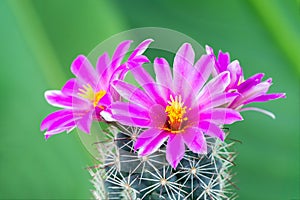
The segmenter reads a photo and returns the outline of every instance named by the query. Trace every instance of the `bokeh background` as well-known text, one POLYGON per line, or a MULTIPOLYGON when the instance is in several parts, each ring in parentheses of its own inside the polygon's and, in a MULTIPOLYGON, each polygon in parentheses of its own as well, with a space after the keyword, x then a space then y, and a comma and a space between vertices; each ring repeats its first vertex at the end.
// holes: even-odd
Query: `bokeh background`
POLYGON ((89 182, 89 174, 84 168, 95 163, 82 145, 75 130, 72 134, 62 134, 45 141, 42 133, 39 129, 40 122, 48 113, 56 109, 46 104, 43 94, 46 89, 59 89, 67 79, 72 77, 69 68, 71 62, 79 54, 88 54, 97 44, 115 34, 133 28, 150 26, 170 28, 190 36, 203 45, 208 44, 215 48, 230 52, 232 59, 239 59, 247 78, 256 72, 265 72, 266 76, 273 78, 274 84, 271 88, 271 92, 286 92, 288 98, 258 105, 258 106, 274 112, 277 116, 276 121, 262 114, 249 112, 243 113, 245 120, 230 127, 231 133, 230 137, 242 141, 234 147, 239 154, 233 170, 237 173, 235 181, 239 188, 237 192, 242 200, 266 199, 279 200, 300 199, 299 138, 299 120, 300 40, 300 2, 293 0, 253 0, 241 1, 235 0, 221 1, 162 1, 158 0, 146 1, 130 1, 114 0, 110 1, 42 0, 0 0, 0 51, 1 55, 0 88, 1 99, 0 112, 0 199, 90 199, 92 186, 89 182))

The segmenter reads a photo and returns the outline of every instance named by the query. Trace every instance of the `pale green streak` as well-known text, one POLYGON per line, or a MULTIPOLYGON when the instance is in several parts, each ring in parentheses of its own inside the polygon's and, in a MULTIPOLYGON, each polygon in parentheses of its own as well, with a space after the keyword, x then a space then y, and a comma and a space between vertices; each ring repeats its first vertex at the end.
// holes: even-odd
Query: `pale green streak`
MULTIPOLYGON (((55 51, 55 49, 50 41, 46 31, 35 9, 33 2, 30 0, 16 1, 18 0, 10 0, 9 4, 13 12, 20 27, 20 29, 33 54, 34 58, 37 62, 37 64, 42 75, 51 89, 60 89, 63 84, 68 78, 65 74, 55 51)), ((94 1, 94 6, 99 7, 99 26, 95 26, 95 31, 102 30, 99 36, 99 41, 104 40, 113 35, 125 30, 126 24, 111 3, 103 1, 100 2, 94 1)), ((90 154, 94 156, 97 152, 91 151, 92 148, 90 144, 96 141, 94 135, 92 136, 78 131, 78 135, 82 143, 90 154)), ((98 45, 96 42, 95 47, 98 45)))
MULTIPOLYGON (((300 76, 300 36, 295 32, 294 27, 300 26, 298 24, 294 24, 289 20, 288 16, 284 15, 284 13, 278 2, 269 0, 249 0, 249 1, 263 21, 270 33, 292 65, 300 76)), ((284 4, 284 0, 282 3, 284 4)), ((299 7, 299 0, 298 5, 299 7)))
MULTIPOLYGON (((60 88, 67 78, 63 70, 60 62, 50 41, 46 31, 37 13, 31 0, 25 0, 21 1, 15 0, 11 0, 6 2, 8 2, 13 12, 20 27, 20 29, 38 64, 39 68, 47 83, 51 88, 60 88)), ((100 8, 98 16, 99 16, 99 26, 95 26, 95 31, 101 29, 101 35, 99 35, 99 42, 106 39, 111 36, 120 32, 126 30, 126 24, 116 10, 112 3, 104 1, 96 2, 95 0, 94 5, 100 8)), ((99 44, 95 44, 95 48, 96 46, 99 44)))
POLYGON ((31 1, 26 0, 22 1, 12 0, 8 1, 10 5, 22 32, 26 41, 31 49, 36 60, 39 68, 45 79, 48 85, 52 88, 59 87, 67 80, 61 68, 61 65, 49 40, 41 22, 33 6, 31 1))

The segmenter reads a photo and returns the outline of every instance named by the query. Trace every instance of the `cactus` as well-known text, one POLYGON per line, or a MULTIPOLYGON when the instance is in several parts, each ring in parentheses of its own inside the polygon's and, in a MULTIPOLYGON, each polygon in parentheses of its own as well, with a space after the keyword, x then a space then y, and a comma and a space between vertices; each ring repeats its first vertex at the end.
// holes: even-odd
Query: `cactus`
POLYGON ((222 199, 232 199, 236 198, 231 170, 236 154, 231 150, 235 141, 227 140, 229 131, 224 126, 243 120, 241 112, 251 110, 261 112, 274 118, 274 114, 261 108, 243 107, 253 102, 264 102, 286 97, 284 93, 278 93, 266 94, 272 83, 272 78, 262 81, 264 74, 258 73, 245 80, 242 68, 237 60, 231 62, 229 54, 220 51, 217 58, 211 47, 206 46, 206 52, 196 61, 194 49, 190 43, 183 43, 176 53, 174 58, 172 70, 167 60, 159 56, 152 61, 143 54, 154 40, 147 39, 142 42, 127 56, 132 41, 128 40, 120 42, 111 58, 105 53, 99 56, 95 69, 86 56, 80 55, 72 62, 71 71, 76 77, 67 81, 61 90, 51 90, 45 92, 45 97, 49 103, 62 109, 48 115, 41 123, 41 130, 46 130, 45 135, 46 139, 63 132, 69 132, 76 128, 89 135, 93 121, 105 124, 106 129, 101 131, 98 139, 95 143, 98 153, 99 165, 89 168, 94 186, 93 194, 96 199, 172 199, 176 200, 187 199, 205 200, 222 199), (136 85, 126 82, 125 77, 130 71, 136 81, 136 85), (146 63, 154 69, 155 77, 151 76, 144 68, 146 63))
POLYGON ((95 144, 99 152, 99 158, 100 164, 94 168, 90 168, 90 173, 92 177, 92 182, 95 188, 93 191, 94 198, 99 200, 108 199, 175 199, 173 200, 186 199, 208 200, 215 199, 233 199, 235 196, 232 180, 231 167, 234 166, 235 153, 230 151, 231 147, 235 142, 226 143, 206 135, 208 149, 208 153, 204 155, 194 153, 186 149, 184 157, 180 162, 178 166, 174 169, 169 165, 165 158, 165 145, 162 145, 158 151, 148 156, 144 156, 140 157, 134 150, 133 145, 137 137, 142 130, 141 128, 127 127, 117 123, 114 127, 113 124, 109 129, 110 134, 106 134, 106 139, 100 141, 95 144))

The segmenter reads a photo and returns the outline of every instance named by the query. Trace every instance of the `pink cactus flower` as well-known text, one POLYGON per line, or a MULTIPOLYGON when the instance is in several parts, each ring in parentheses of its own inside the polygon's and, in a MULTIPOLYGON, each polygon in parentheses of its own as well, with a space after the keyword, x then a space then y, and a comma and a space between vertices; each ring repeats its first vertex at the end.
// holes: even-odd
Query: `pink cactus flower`
POLYGON ((152 41, 151 38, 143 42, 134 50, 125 63, 121 63, 129 49, 131 41, 127 40, 119 44, 110 60, 108 53, 104 53, 98 60, 95 69, 86 57, 80 54, 73 62, 71 66, 71 71, 77 77, 68 80, 61 90, 50 90, 45 92, 45 97, 49 104, 63 109, 50 113, 41 123, 41 130, 47 130, 44 137, 47 139, 51 136, 65 131, 69 132, 77 127, 82 131, 86 133, 90 133, 91 124, 93 120, 100 121, 104 119, 100 115, 105 114, 106 118, 110 118, 110 113, 109 109, 112 102, 119 100, 120 96, 110 87, 111 81, 118 79, 122 79, 127 68, 137 66, 149 61, 146 57, 142 55, 152 41))
POLYGON ((131 71, 137 81, 141 86, 140 88, 120 80, 116 80, 112 82, 114 88, 122 97, 128 100, 128 102, 114 102, 111 108, 114 119, 125 125, 145 128, 145 131, 140 134, 137 139, 134 146, 140 156, 146 156, 156 152, 166 141, 166 158, 173 168, 175 168, 184 155, 186 147, 195 153, 205 154, 207 151, 207 146, 204 134, 224 140, 225 134, 220 126, 242 120, 240 113, 230 108, 225 108, 222 106, 233 100, 238 94, 227 92, 224 91, 230 83, 230 75, 227 71, 219 74, 208 82, 214 63, 211 55, 202 55, 200 59, 194 64, 195 53, 190 44, 184 43, 178 51, 175 57, 173 67, 173 76, 168 61, 162 58, 156 58, 154 61, 154 69, 156 76, 156 81, 141 67, 132 68, 131 71))
POLYGON ((260 73, 256 74, 249 78, 245 80, 241 66, 237 60, 230 62, 230 56, 228 52, 224 53, 221 51, 219 51, 218 58, 214 55, 214 52, 212 48, 206 45, 206 50, 207 54, 212 56, 215 63, 215 76, 226 71, 230 72, 230 82, 226 89, 227 92, 233 92, 239 94, 227 107, 241 111, 251 110, 258 111, 270 116, 270 117, 275 118, 274 114, 268 111, 258 108, 251 107, 243 108, 244 105, 255 102, 264 102, 281 98, 286 98, 285 93, 277 93, 267 94, 269 88, 272 84, 272 79, 270 78, 265 81, 262 81, 264 74, 260 73))

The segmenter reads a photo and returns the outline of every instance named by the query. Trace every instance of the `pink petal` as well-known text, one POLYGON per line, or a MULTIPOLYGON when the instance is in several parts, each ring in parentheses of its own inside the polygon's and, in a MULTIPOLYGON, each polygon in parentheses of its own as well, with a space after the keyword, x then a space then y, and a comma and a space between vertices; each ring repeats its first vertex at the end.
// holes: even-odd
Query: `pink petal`
POLYGON ((61 91, 57 90, 49 90, 45 92, 45 98, 49 104, 57 107, 64 108, 71 108, 72 106, 72 101, 73 97, 72 96, 64 95, 61 91))
POLYGON ((90 129, 92 124, 93 115, 92 117, 93 113, 93 111, 91 111, 89 112, 82 117, 82 118, 78 120, 77 125, 78 128, 82 131, 88 134, 90 133, 90 129))
POLYGON ((225 134, 223 130, 218 126, 214 124, 207 121, 200 121, 199 126, 202 131, 206 134, 213 137, 218 137, 220 140, 224 141, 225 137, 225 134))
MULTIPOLYGON (((185 106, 187 106, 189 108, 195 106, 192 104, 199 102, 195 99, 197 99, 197 97, 196 95, 200 92, 197 92, 194 90, 196 83, 191 81, 190 79, 184 79, 184 78, 180 81, 182 81, 182 87, 179 93, 175 93, 175 95, 181 95, 182 98, 185 106)), ((170 98, 169 96, 168 99, 170 98)))
POLYGON ((192 152, 197 153, 206 154, 207 150, 206 140, 205 139, 202 131, 198 128, 194 127, 189 127, 191 128, 187 128, 183 134, 182 132, 182 136, 184 141, 187 146, 192 152))
POLYGON ((205 48, 207 55, 213 55, 214 57, 214 53, 213 48, 207 45, 205 45, 205 48))
POLYGON ((187 43, 186 43, 182 45, 176 54, 174 59, 173 68, 173 84, 174 88, 173 88, 175 93, 180 93, 180 90, 181 92, 183 86, 182 81, 182 79, 188 80, 189 78, 189 74, 193 69, 194 60, 195 54, 191 44, 187 43))
POLYGON ((102 76, 107 68, 108 68, 110 63, 110 59, 108 54, 106 51, 104 54, 100 56, 97 62, 96 67, 96 71, 100 78, 101 76, 102 78, 102 76))
POLYGON ((194 70, 191 72, 192 76, 190 79, 190 82, 193 83, 193 88, 192 86, 194 92, 198 93, 200 89, 201 89, 208 79, 212 71, 213 67, 213 61, 209 55, 202 55, 200 59, 196 62, 194 70))
POLYGON ((238 93, 234 93, 228 92, 230 93, 221 93, 214 96, 210 98, 204 99, 200 99, 202 100, 198 102, 200 106, 201 110, 205 110, 210 109, 215 107, 219 107, 228 103, 232 102, 232 101, 240 95, 238 93))
MULTIPOLYGON (((124 80, 125 77, 128 72, 129 69, 128 64, 126 61, 125 63, 119 66, 118 68, 111 72, 108 72, 112 69, 111 68, 107 68, 107 70, 106 70, 101 78, 102 85, 103 85, 102 88, 103 88, 109 91, 110 90, 113 88, 111 86, 113 81, 118 80, 124 80)), ((119 95, 120 96, 117 92, 116 94, 112 94, 113 98, 115 99, 119 99, 119 95)), ((101 86, 101 84, 99 84, 100 86, 101 86)))
MULTIPOLYGON (((187 112, 185 116, 188 118, 188 123, 191 124, 198 124, 200 119, 199 120, 199 115, 201 111, 198 107, 198 105, 191 107, 191 109, 187 109, 187 112)), ((196 102, 195 104, 197 104, 196 102)))
POLYGON ((213 50, 213 48, 207 45, 205 47, 207 55, 208 55, 213 59, 214 65, 213 69, 212 70, 213 77, 217 76, 219 74, 225 70, 222 70, 219 65, 219 62, 218 62, 213 50))
POLYGON ((240 93, 244 93, 246 91, 250 89, 256 85, 261 82, 261 81, 264 76, 264 74, 263 73, 260 73, 256 74, 246 80, 240 84, 237 88, 237 89, 240 93))
POLYGON ((164 87, 168 88, 172 88, 172 77, 170 67, 167 61, 163 58, 156 58, 154 61, 154 70, 156 75, 156 79, 157 83, 163 86, 164 87))
POLYGON ((94 88, 96 87, 96 83, 97 77, 95 71, 95 70, 89 61, 85 56, 81 55, 79 55, 73 62, 71 66, 71 70, 74 75, 80 80, 84 82, 85 84, 89 84, 94 88))
POLYGON ((167 160, 174 169, 175 169, 180 161, 183 157, 185 153, 185 150, 184 141, 181 135, 182 134, 173 134, 175 135, 171 135, 170 139, 168 141, 166 149, 166 158, 167 160))
POLYGON ((184 86, 181 91, 181 93, 180 93, 184 100, 184 104, 189 107, 191 107, 198 106, 200 101, 202 101, 210 98, 203 98, 199 100, 198 94, 203 85, 207 80, 211 72, 212 63, 210 57, 206 56, 204 56, 196 63, 195 67, 191 73, 191 77, 188 79, 182 79, 182 83, 184 86), (201 67, 202 69, 198 68, 201 67), (207 60, 204 59, 207 58, 207 60))
POLYGON ((130 44, 133 42, 130 40, 126 40, 119 44, 114 53, 112 57, 111 66, 113 71, 115 69, 120 65, 130 46, 130 44))
POLYGON ((265 82, 260 83, 246 91, 245 91, 241 94, 243 95, 245 99, 249 99, 249 97, 255 97, 265 94, 268 90, 271 85, 270 83, 265 81, 265 82))
POLYGON ((139 65, 150 62, 150 61, 147 57, 143 55, 138 55, 140 56, 137 56, 134 58, 130 60, 128 60, 128 64, 132 67, 129 68, 133 68, 136 66, 134 65, 139 65))
POLYGON ((152 139, 157 137, 162 131, 162 130, 154 128, 149 128, 151 129, 146 130, 139 135, 134 145, 134 149, 136 150, 143 147, 144 146, 146 146, 152 139))
POLYGON ((223 53, 220 49, 218 56, 218 66, 219 70, 218 68, 219 73, 227 70, 228 68, 228 66, 230 62, 230 57, 229 53, 223 53))
POLYGON ((153 83, 154 83, 154 79, 151 76, 144 68, 140 67, 136 67, 132 69, 131 70, 131 71, 133 75, 135 78, 135 79, 139 84, 139 85, 143 87, 144 84, 153 83))
POLYGON ((138 88, 132 85, 122 81, 114 81, 112 86, 122 97, 128 100, 145 108, 147 108, 151 107, 154 103, 148 95, 145 94, 145 92, 138 88))
POLYGON ((239 62, 236 60, 232 62, 228 65, 228 70, 230 73, 230 80, 231 78, 230 84, 229 84, 227 89, 231 89, 231 88, 235 89, 237 85, 238 85, 240 80, 243 79, 243 75, 242 68, 240 66, 239 62))
POLYGON ((220 73, 220 74, 208 82, 202 89, 199 94, 198 99, 200 99, 201 101, 202 98, 207 99, 207 98, 212 99, 212 98, 215 94, 223 92, 226 88, 230 82, 230 76, 228 71, 227 71, 220 73))
POLYGON ((115 80, 113 79, 113 75, 117 70, 113 71, 111 67, 109 67, 105 69, 101 74, 99 80, 97 80, 97 83, 96 90, 99 90, 101 88, 105 90, 107 90, 108 89, 110 85, 112 80, 115 80))
POLYGON ((114 102, 111 106, 110 110, 111 110, 114 116, 116 115, 125 116, 129 118, 132 117, 144 119, 150 120, 149 115, 149 108, 144 108, 132 103, 128 102, 114 102))
POLYGON ((108 92, 106 92, 106 93, 99 101, 97 105, 100 106, 109 107, 113 101, 113 99, 110 93, 108 92))
POLYGON ((69 124, 65 124, 64 126, 54 130, 45 132, 45 134, 44 135, 46 140, 50 138, 52 136, 66 131, 67 133, 74 129, 76 125, 74 121, 70 122, 69 124))
POLYGON ((48 103, 54 106, 62 108, 85 109, 89 109, 90 107, 91 102, 88 100, 81 97, 78 97, 66 95, 61 92, 62 91, 56 90, 48 90, 50 91, 46 91, 44 95, 45 95, 45 99, 46 99, 48 103))
POLYGON ((149 113, 151 121, 151 126, 154 127, 160 128, 164 127, 165 124, 167 119, 167 115, 165 111, 165 106, 159 105, 161 104, 157 104, 149 108, 149 113))
POLYGON ((132 67, 130 63, 131 63, 129 60, 128 62, 126 62, 121 65, 114 71, 114 75, 112 75, 116 78, 111 80, 113 81, 114 80, 124 80, 125 77, 129 70, 130 69, 136 67, 136 63, 134 63, 136 62, 132 63, 132 67))
POLYGON ((133 52, 130 56, 128 60, 131 60, 137 56, 138 56, 144 53, 150 44, 150 43, 154 41, 153 39, 148 39, 144 40, 142 43, 141 42, 138 46, 133 52))
POLYGON ((68 110, 64 109, 65 110, 59 110, 54 112, 50 114, 41 122, 41 126, 40 127, 41 131, 45 130, 46 129, 57 120, 66 116, 72 116, 73 114, 72 110, 68 110))
POLYGON ((57 119, 48 127, 47 131, 51 131, 62 128, 63 127, 67 124, 69 124, 75 121, 75 117, 74 119, 73 115, 66 115, 62 117, 58 119, 57 119))
POLYGON ((78 90, 83 89, 83 87, 84 83, 79 80, 75 78, 71 78, 73 79, 69 79, 62 88, 61 93, 63 93, 64 96, 72 96, 72 107, 74 108, 87 109, 89 108, 89 104, 91 104, 90 100, 84 98, 78 95, 80 93, 82 93, 78 90))
POLYGON ((149 111, 146 109, 137 105, 129 103, 121 102, 117 102, 113 103, 110 109, 112 113, 112 117, 121 123, 125 125, 131 126, 135 126, 148 127, 150 124, 151 120, 149 116, 149 111))
POLYGON ((146 156, 151 154, 157 151, 161 146, 169 137, 169 136, 166 132, 162 132, 155 136, 153 137, 151 141, 144 146, 140 148, 138 154, 141 156, 146 156))
POLYGON ((99 80, 97 80, 97 89, 108 89, 110 86, 111 81, 118 79, 121 72, 119 69, 121 67, 121 63, 129 48, 132 41, 127 40, 119 44, 114 53, 111 60, 109 60, 109 56, 106 53, 102 55, 103 56, 99 58, 97 65, 97 70, 99 73, 99 80), (102 65, 104 66, 99 66, 102 65))
POLYGON ((224 108, 216 108, 208 111, 202 112, 200 115, 200 123, 203 121, 207 121, 212 122, 218 125, 229 124, 231 124, 237 121, 239 121, 243 120, 243 119, 239 112, 232 109, 224 108))
POLYGON ((171 92, 168 88, 163 87, 160 85, 155 84, 157 83, 150 83, 143 85, 144 90, 146 94, 150 97, 152 101, 157 103, 158 104, 165 106, 167 105, 167 100, 169 99, 171 92))
POLYGON ((118 101, 122 100, 121 99, 121 97, 119 93, 112 87, 111 87, 107 90, 112 98, 113 102, 118 101))
POLYGON ((265 94, 268 90, 271 84, 270 83, 265 81, 266 82, 259 83, 256 85, 249 88, 242 93, 241 96, 237 97, 229 106, 229 107, 234 109, 242 105, 247 101, 248 101, 257 97, 265 94))
POLYGON ((78 84, 78 80, 77 82, 76 78, 71 78, 73 79, 69 79, 62 88, 61 91, 63 94, 68 95, 74 95, 75 92, 73 91, 78 91, 78 89, 80 86, 78 84))
POLYGON ((132 126, 137 126, 142 128, 146 128, 150 127, 151 121, 152 120, 146 119, 139 117, 130 116, 130 117, 122 115, 116 114, 115 114, 111 117, 117 121, 123 124, 123 125, 132 126))
POLYGON ((113 101, 112 96, 108 93, 106 93, 100 100, 98 103, 98 107, 99 106, 109 107, 113 101))
POLYGON ((247 104, 255 102, 264 102, 277 99, 282 98, 286 98, 286 94, 284 93, 276 93, 272 94, 265 94, 252 99, 250 99, 244 102, 244 105, 247 104))

